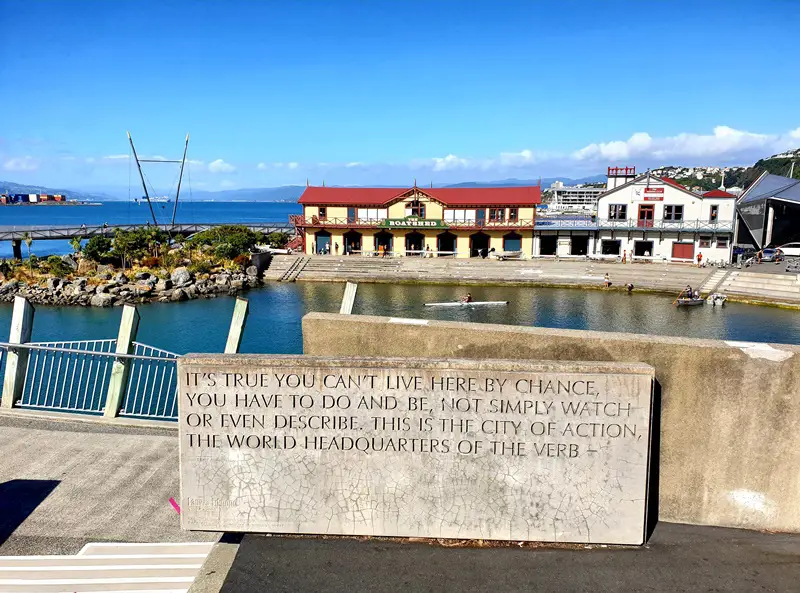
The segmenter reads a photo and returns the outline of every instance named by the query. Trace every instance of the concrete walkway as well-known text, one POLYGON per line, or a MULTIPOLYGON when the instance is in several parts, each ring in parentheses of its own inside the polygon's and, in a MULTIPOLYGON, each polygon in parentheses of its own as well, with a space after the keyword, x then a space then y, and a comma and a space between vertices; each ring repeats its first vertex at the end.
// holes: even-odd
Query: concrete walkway
POLYGON ((154 428, 119 426, 98 421, 58 420, 1 414, 0 422, 0 555, 76 554, 88 542, 160 542, 215 541, 219 534, 180 531, 178 515, 169 502, 170 497, 179 498, 178 447, 177 428, 154 428))
MULTIPOLYGON (((471 548, 451 548, 421 543, 398 543, 382 540, 292 538, 246 535, 221 590, 225 593, 260 593, 264 591, 338 593, 368 591, 372 593, 420 592, 485 592, 556 593, 713 592, 750 593, 754 591, 796 592, 800 583, 800 535, 765 534, 740 530, 661 523, 648 544, 641 548, 612 548, 599 546, 471 548)), ((193 591, 210 591, 198 580, 193 591)))
MULTIPOLYGON (((644 263, 613 263, 580 259, 505 261, 469 259, 401 257, 384 259, 353 256, 305 256, 301 269, 291 276, 291 280, 325 282, 409 283, 471 285, 567 286, 602 289, 606 273, 613 284, 612 289, 622 291, 627 283, 633 283, 636 290, 647 290, 676 294, 688 284, 706 294, 716 291, 729 292, 731 299, 759 302, 800 305, 800 275, 785 271, 785 264, 764 264, 740 270, 733 268, 696 267, 692 265, 660 262, 644 263)), ((264 279, 286 280, 301 257, 296 255, 274 256, 264 279)))

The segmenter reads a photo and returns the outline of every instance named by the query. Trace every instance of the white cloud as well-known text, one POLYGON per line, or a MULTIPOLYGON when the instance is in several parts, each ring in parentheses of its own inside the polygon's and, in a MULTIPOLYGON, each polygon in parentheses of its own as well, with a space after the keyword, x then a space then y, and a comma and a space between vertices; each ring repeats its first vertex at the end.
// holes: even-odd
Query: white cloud
POLYGON ((627 140, 619 140, 602 143, 593 143, 573 152, 570 157, 578 161, 618 161, 628 159, 640 159, 662 161, 666 164, 679 164, 680 160, 704 159, 709 164, 721 159, 741 158, 749 160, 770 155, 792 147, 800 137, 800 128, 784 134, 770 135, 739 130, 726 126, 716 126, 711 134, 683 133, 673 136, 655 138, 644 132, 635 133, 627 140))
POLYGON ((290 169, 296 169, 299 167, 299 163, 295 162, 289 162, 286 166, 290 169))
POLYGON ((87 157, 86 159, 85 157, 85 162, 91 164, 95 162, 97 160, 93 157, 87 157))
POLYGON ((105 160, 125 160, 129 159, 129 155, 127 154, 117 154, 113 155, 110 155, 102 157, 105 160))
POLYGON ((261 162, 259 162, 256 168, 259 170, 263 170, 267 169, 267 165, 265 163, 261 162))
POLYGON ((8 160, 4 163, 3 168, 9 171, 32 171, 38 169, 38 162, 33 158, 29 156, 25 156, 23 157, 15 157, 8 160))
POLYGON ((203 166, 205 164, 204 161, 200 160, 197 160, 187 159, 187 164, 195 165, 199 166, 203 166))
POLYGON ((356 161, 352 162, 350 162, 345 165, 346 168, 360 167, 364 165, 364 163, 356 161))
POLYGON ((226 162, 222 159, 217 159, 208 164, 208 168, 210 172, 215 173, 223 173, 232 172, 236 170, 234 166, 226 162))
POLYGON ((452 154, 450 154, 442 158, 433 158, 433 171, 440 171, 463 168, 468 168, 471 162, 467 159, 458 157, 452 154))

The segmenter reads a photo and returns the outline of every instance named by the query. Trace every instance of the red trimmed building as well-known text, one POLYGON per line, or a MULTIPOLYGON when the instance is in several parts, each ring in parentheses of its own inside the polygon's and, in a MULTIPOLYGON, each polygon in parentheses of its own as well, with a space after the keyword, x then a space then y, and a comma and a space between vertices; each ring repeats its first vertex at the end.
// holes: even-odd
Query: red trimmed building
POLYGON ((365 255, 425 256, 474 257, 484 251, 532 253, 536 206, 542 202, 539 186, 470 188, 344 188, 323 186, 306 188, 299 201, 305 212, 291 219, 304 238, 303 251, 308 254, 319 253, 365 255))

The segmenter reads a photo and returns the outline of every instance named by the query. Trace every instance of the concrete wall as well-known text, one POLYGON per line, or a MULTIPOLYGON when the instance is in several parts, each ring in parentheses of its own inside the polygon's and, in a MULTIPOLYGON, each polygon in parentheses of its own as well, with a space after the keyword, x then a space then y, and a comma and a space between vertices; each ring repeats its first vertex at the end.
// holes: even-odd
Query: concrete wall
POLYGON ((311 313, 302 320, 305 354, 340 356, 429 356, 478 359, 644 362, 654 367, 661 399, 659 477, 659 518, 667 521, 757 529, 800 532, 800 347, 570 330, 311 313))

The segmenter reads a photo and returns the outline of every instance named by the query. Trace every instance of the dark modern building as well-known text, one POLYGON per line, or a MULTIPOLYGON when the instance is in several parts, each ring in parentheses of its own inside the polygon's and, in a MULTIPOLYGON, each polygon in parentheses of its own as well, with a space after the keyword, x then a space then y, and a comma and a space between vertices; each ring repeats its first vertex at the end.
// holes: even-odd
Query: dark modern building
POLYGON ((791 242, 800 241, 800 180, 771 174, 765 172, 743 193, 736 203, 736 208, 739 220, 735 242, 739 244, 750 243, 759 249, 771 245, 779 246, 791 242))

